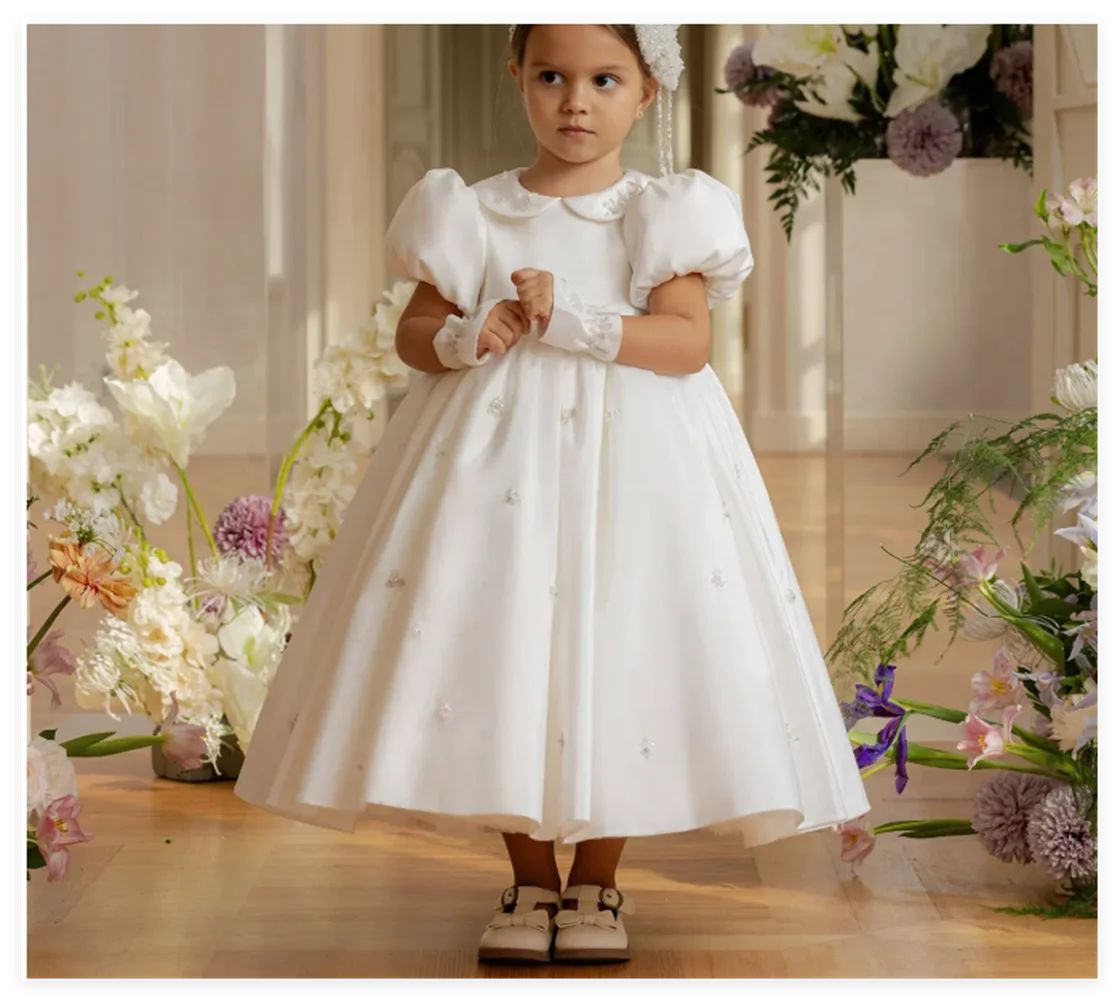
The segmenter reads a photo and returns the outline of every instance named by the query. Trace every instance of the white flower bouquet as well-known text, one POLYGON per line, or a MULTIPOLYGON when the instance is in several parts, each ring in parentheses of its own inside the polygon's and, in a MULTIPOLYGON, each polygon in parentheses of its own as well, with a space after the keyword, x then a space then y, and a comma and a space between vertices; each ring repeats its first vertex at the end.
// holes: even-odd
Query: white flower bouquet
MULTIPOLYGON (((211 525, 190 483, 190 458, 236 396, 233 372, 223 365, 192 376, 151 335, 151 316, 129 305, 138 295, 108 278, 75 297, 97 303, 95 318, 106 323, 107 386, 119 412, 114 413, 78 382, 55 388, 45 373, 30 386, 28 443, 31 491, 52 504, 47 518, 61 526, 50 541, 51 569, 37 574, 28 535, 28 591, 52 579, 63 589, 63 597, 28 645, 28 690, 49 689, 55 709, 61 704, 53 676, 72 673, 78 704, 119 717, 120 712, 145 714, 159 727, 154 736, 116 739, 108 732, 59 744, 69 756, 110 753, 159 744, 167 757, 187 767, 217 766, 224 744, 246 747, 300 605, 307 596, 358 484, 360 455, 370 447, 367 428, 388 388, 406 386, 409 373, 394 352, 395 327, 414 286, 401 281, 388 292, 367 323, 315 362, 318 408, 283 460, 273 496, 236 497, 211 525), (107 611, 90 646, 73 657, 52 625, 70 602, 107 611), (146 529, 169 520, 179 507, 181 488, 188 543, 187 567, 150 542, 146 529), (196 529, 206 549, 200 556, 196 549, 196 529)), ((29 766, 38 776, 34 808, 29 798, 29 867, 48 867, 48 878, 61 877, 66 837, 78 837, 76 786, 48 743, 54 734, 40 734, 29 746, 29 766)))
POLYGON ((883 25, 771 25, 760 39, 735 48, 725 66, 726 93, 734 93, 744 104, 770 108, 768 124, 753 136, 747 151, 763 146, 772 148, 766 172, 774 190, 770 198, 782 212, 786 234, 791 237, 797 208, 810 189, 818 188, 820 177, 838 176, 849 193, 855 190, 854 164, 860 159, 888 157, 904 171, 923 178, 947 169, 957 157, 995 157, 1031 170, 1032 148, 1028 125, 1032 115, 1032 28, 1028 25, 883 25))
MULTIPOLYGON (((857 763, 865 776, 893 766, 898 794, 909 784, 908 766, 987 770, 992 775, 975 796, 972 817, 895 821, 869 827, 864 820, 842 826, 842 856, 857 868, 873 848, 876 835, 892 833, 915 838, 975 835, 991 855, 1006 862, 1038 863, 1059 886, 1059 898, 1006 910, 1048 916, 1095 917, 1097 909, 1098 825, 1098 365, 1092 360, 1057 371, 1052 399, 1062 412, 1032 415, 1001 434, 967 435, 947 460, 947 471, 925 495, 929 521, 914 551, 893 580, 875 586, 852 602, 828 658, 865 681, 843 707, 857 763), (916 649, 939 619, 946 619, 953 639, 998 643, 991 665, 972 676, 973 697, 967 711, 895 697, 896 661, 916 649), (1014 579, 999 575, 1005 548, 988 558, 983 544, 997 540, 988 515, 990 493, 1004 483, 1026 490, 1011 523, 1015 529, 1028 512, 1035 523, 1034 539, 1058 517, 1076 512, 1077 525, 1054 530, 1081 550, 1078 569, 1031 572, 1024 561, 1014 579), (956 752, 909 742, 906 723, 915 714, 959 725, 956 752), (856 731, 856 723, 865 717, 886 720, 876 735, 856 731)), ((1090 295, 1097 294, 1095 179, 1076 180, 1065 198, 1040 197, 1035 208, 1048 234, 1023 245, 1002 245, 1011 254, 1043 244, 1059 274, 1078 276, 1090 295)), ((943 454, 957 426, 943 432, 918 459, 943 454)))

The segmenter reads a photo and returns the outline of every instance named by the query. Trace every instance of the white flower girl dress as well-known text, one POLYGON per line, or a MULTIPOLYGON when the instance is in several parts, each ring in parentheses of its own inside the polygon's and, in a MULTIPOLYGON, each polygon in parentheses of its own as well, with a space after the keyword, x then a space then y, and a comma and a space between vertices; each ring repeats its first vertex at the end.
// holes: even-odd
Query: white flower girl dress
MULTIPOLYGON (((713 370, 672 377, 549 346, 534 333, 502 356, 439 375, 419 374, 389 425, 351 506, 263 706, 235 792, 251 803, 300 821, 350 831, 360 817, 524 832, 543 841, 655 835, 702 828, 738 832, 752 845, 854 819, 869 808, 823 660, 761 476, 738 420, 713 370)), ((510 274, 521 267, 549 270, 557 280, 556 314, 566 311, 594 332, 596 317, 642 314, 652 289, 676 275, 703 273, 710 302, 732 296, 754 264, 736 194, 699 171, 653 178, 632 171, 605 192, 561 199, 527 191, 514 170, 469 187, 451 170, 432 170, 408 193, 386 237, 393 270, 432 284, 464 312, 453 337, 467 336, 496 300, 517 298, 510 274)))

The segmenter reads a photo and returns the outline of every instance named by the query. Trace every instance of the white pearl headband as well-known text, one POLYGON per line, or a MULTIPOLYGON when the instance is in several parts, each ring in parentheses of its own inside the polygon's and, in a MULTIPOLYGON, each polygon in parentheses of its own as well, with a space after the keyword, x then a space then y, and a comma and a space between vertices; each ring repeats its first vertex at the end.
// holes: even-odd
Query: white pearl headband
MULTIPOLYGON (((635 29, 641 54, 653 77, 658 82, 657 105, 658 140, 661 174, 669 174, 672 170, 672 124, 671 99, 663 99, 663 91, 675 92, 685 65, 677 36, 679 24, 636 24, 635 29)), ((511 42, 517 25, 509 25, 509 37, 511 42)))

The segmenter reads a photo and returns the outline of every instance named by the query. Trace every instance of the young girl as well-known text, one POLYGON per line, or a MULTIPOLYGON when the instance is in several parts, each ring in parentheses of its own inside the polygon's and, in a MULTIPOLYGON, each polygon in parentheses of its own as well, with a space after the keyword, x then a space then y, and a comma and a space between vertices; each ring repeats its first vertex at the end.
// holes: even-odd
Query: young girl
POLYGON ((753 266, 736 194, 698 170, 652 178, 620 166, 621 144, 661 89, 674 87, 681 67, 674 25, 517 25, 510 67, 540 147, 534 164, 467 187, 452 169, 432 170, 408 193, 386 236, 392 268, 420 282, 397 328, 398 353, 419 374, 375 453, 265 702, 236 791, 241 798, 300 821, 351 831, 360 815, 445 826, 447 819, 503 833, 514 876, 480 942, 483 960, 589 961, 626 959, 629 945, 621 915, 634 909, 614 882, 625 839, 706 828, 739 832, 749 846, 832 825, 869 810, 826 669, 763 483, 735 414, 708 362, 711 302, 731 297, 753 266), (563 892, 554 841, 577 844, 563 892))

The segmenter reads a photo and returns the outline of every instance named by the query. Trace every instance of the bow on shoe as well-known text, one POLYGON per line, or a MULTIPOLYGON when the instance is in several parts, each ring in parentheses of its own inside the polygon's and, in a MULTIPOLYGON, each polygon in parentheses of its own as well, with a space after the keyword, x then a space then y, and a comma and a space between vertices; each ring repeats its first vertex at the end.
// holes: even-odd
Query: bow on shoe
POLYGON ((522 913, 507 913, 503 912, 495 915, 488 925, 491 928, 498 928, 516 926, 526 926, 535 928, 547 933, 549 929, 550 916, 546 910, 534 910, 522 913))
POLYGON ((600 927, 610 929, 616 929, 617 925, 614 913, 609 910, 599 910, 586 912, 578 910, 560 910, 555 917, 555 922, 557 929, 561 929, 580 925, 600 927))

